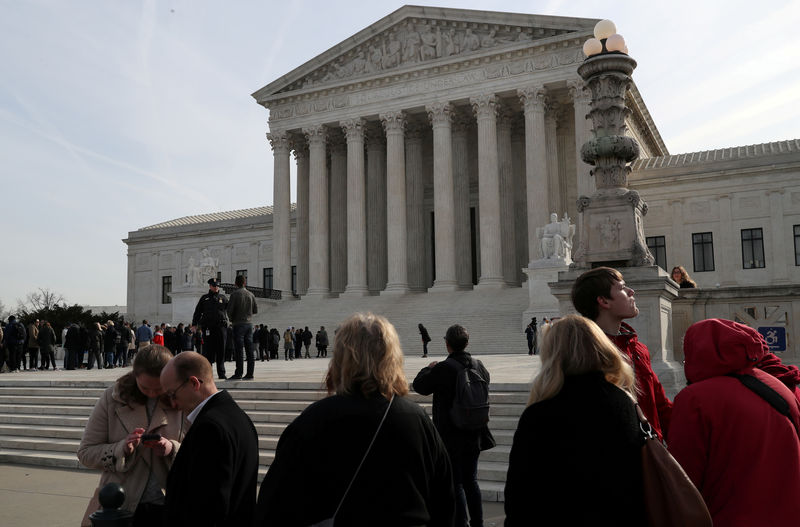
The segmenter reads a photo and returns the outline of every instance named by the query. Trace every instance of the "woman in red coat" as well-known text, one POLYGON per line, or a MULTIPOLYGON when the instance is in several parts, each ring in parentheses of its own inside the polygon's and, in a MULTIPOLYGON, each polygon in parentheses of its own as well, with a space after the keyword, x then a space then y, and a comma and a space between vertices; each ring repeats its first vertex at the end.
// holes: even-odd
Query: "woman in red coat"
POLYGON ((728 320, 711 319, 692 324, 684 337, 685 373, 689 385, 675 397, 669 433, 669 449, 704 496, 716 527, 768 525, 797 525, 800 518, 800 404, 792 392, 776 378, 754 366, 769 351, 760 334, 751 328, 728 320), (765 385, 787 403, 789 416, 782 415, 777 409, 731 374, 750 376, 765 385))

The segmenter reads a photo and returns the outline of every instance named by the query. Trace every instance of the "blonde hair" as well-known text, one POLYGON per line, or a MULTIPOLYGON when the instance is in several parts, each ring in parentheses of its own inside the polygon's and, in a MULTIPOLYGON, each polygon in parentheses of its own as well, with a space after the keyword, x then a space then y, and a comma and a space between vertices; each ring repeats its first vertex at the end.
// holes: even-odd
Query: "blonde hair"
POLYGON ((329 394, 352 394, 359 393, 366 397, 379 393, 388 399, 393 395, 403 396, 408 393, 408 384, 403 369, 403 354, 395 327, 384 317, 370 313, 356 313, 343 322, 336 333, 332 357, 326 377, 325 382, 329 394))
POLYGON ((544 337, 541 355, 542 364, 540 372, 533 381, 528 405, 551 398, 558 394, 562 388, 566 376, 585 374, 595 370, 603 372, 606 380, 628 393, 635 401, 635 379, 633 370, 628 361, 604 333, 597 324, 587 318, 577 315, 567 315, 554 323, 544 337))

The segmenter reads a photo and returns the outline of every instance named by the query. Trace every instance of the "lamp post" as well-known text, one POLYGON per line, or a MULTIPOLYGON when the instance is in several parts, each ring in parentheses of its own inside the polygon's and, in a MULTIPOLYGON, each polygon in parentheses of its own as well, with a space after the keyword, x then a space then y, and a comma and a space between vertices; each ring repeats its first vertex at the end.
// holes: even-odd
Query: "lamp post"
POLYGON ((593 127, 593 137, 581 147, 582 160, 594 167, 590 174, 594 175, 597 191, 591 196, 579 196, 578 209, 582 214, 582 235, 573 259, 577 268, 588 268, 599 265, 622 267, 652 266, 655 260, 647 248, 644 235, 643 218, 647 212, 647 206, 636 191, 627 189, 627 177, 631 170, 628 164, 639 156, 640 148, 635 139, 627 135, 626 119, 631 113, 625 102, 625 95, 632 81, 631 76, 637 62, 627 55, 627 45, 610 20, 602 20, 595 26, 595 37, 587 40, 583 48, 587 57, 577 70, 591 92, 591 109, 589 113, 593 127))

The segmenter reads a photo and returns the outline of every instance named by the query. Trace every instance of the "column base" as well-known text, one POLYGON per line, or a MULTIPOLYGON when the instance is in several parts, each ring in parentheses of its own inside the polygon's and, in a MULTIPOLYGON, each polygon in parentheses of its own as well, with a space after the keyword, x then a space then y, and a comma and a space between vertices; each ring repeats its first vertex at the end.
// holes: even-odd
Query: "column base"
POLYGON ((501 277, 489 277, 485 278, 480 278, 479 283, 475 286, 474 290, 494 290, 507 288, 508 286, 504 279, 501 277))
POLYGON ((460 290, 458 284, 455 280, 450 280, 444 281, 436 280, 433 285, 428 291, 429 293, 438 292, 452 292, 460 290))
POLYGON ((362 297, 369 296, 372 294, 366 286, 347 286, 344 292, 339 296, 344 297, 362 297))
POLYGON ((395 284, 387 284, 384 290, 379 291, 379 296, 390 295, 400 295, 410 293, 411 291, 408 284, 402 283, 395 284))
POLYGON ((331 298, 331 293, 329 289, 325 289, 319 288, 321 289, 309 289, 303 297, 303 299, 310 299, 327 298, 331 298))

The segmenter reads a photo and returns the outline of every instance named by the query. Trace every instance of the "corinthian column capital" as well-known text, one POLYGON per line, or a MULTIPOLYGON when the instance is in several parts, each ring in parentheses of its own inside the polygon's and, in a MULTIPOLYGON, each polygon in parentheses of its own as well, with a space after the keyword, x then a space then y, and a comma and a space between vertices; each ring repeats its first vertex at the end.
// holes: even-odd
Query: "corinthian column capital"
POLYGON ((518 90, 517 94, 523 106, 526 113, 534 111, 537 112, 544 112, 548 101, 547 96, 547 90, 541 86, 530 86, 518 90))
POLYGON ((394 133, 398 133, 402 134, 404 132, 406 123, 406 118, 403 111, 395 111, 397 112, 392 112, 380 114, 379 117, 387 134, 394 133))
POLYGON ((432 126, 447 125, 451 124, 453 108, 452 104, 448 102, 438 102, 426 106, 427 114, 432 126))
POLYGON ((322 125, 316 125, 311 127, 303 128, 302 131, 308 141, 309 145, 318 145, 324 143, 326 136, 326 128, 322 125))
POLYGON ((343 130, 348 141, 359 140, 363 140, 364 134, 364 120, 360 118, 352 119, 341 121, 340 125, 343 130))
POLYGON ((482 94, 475 97, 471 97, 470 100, 474 113, 478 119, 495 118, 498 110, 498 97, 494 94, 482 94))
POLYGON ((570 96, 575 102, 588 104, 591 99, 591 94, 588 90, 584 81, 579 79, 571 80, 566 82, 570 96))
POLYGON ((285 153, 288 155, 290 148, 290 141, 289 134, 285 131, 268 132, 266 135, 272 149, 276 153, 285 153))

